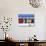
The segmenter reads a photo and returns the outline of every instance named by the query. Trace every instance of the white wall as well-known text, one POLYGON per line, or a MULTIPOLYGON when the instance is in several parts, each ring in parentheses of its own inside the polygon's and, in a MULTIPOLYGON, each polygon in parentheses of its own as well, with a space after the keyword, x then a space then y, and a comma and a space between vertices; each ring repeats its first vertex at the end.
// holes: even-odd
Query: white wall
MULTIPOLYGON (((11 34, 9 35, 11 35, 15 38, 14 39, 16 38, 18 40, 26 40, 30 37, 31 37, 35 34, 36 34, 38 39, 41 40, 45 40, 45 33, 46 35, 45 30, 45 17, 46 13, 44 12, 46 12, 46 8, 42 7, 38 8, 35 8, 31 7, 28 0, 0 0, 0 17, 6 16, 7 17, 13 17, 13 22, 12 23, 11 30, 7 32, 11 34), (35 15, 35 26, 33 27, 17 27, 17 14, 19 14, 20 12, 21 14, 24 13, 30 13, 35 15)), ((0 39, 2 39, 2 36, 0 36, 0 39)), ((2 35, 1 33, 2 31, 0 33, 2 35)))

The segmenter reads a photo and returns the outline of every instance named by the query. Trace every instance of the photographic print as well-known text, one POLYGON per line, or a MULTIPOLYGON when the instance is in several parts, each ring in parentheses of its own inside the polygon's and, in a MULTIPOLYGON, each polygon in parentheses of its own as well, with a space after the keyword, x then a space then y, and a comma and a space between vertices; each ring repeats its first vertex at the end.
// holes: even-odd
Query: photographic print
POLYGON ((34 26, 34 14, 18 14, 18 26, 34 26))

